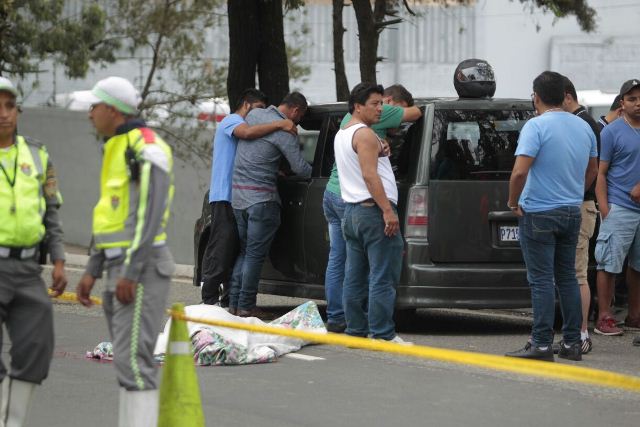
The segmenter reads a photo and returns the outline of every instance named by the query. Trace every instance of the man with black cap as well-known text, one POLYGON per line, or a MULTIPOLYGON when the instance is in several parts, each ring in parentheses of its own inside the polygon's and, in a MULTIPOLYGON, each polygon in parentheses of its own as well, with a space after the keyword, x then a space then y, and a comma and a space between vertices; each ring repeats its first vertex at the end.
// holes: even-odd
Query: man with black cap
POLYGON ((625 320, 625 330, 640 330, 640 79, 633 79, 625 82, 620 91, 622 110, 621 118, 606 126, 601 133, 601 154, 596 189, 596 195, 602 219, 595 251, 597 266, 597 285, 599 316, 593 332, 604 335, 622 335, 624 330, 617 326, 616 321, 611 312, 611 303, 613 295, 615 275, 622 272, 624 259, 628 257, 627 281, 628 291, 628 315, 625 320))
POLYGON ((11 361, 8 379, 5 365, 0 360, 0 375, 2 402, 0 413, 0 426, 14 427, 23 425, 34 388, 47 377, 54 347, 52 307, 38 264, 39 246, 44 239, 47 243, 51 260, 54 265, 52 273, 52 289, 55 297, 63 292, 67 283, 64 269, 65 257, 61 224, 58 213, 62 200, 57 187, 56 175, 45 146, 22 136, 17 133, 17 123, 19 108, 17 102, 18 90, 9 79, 0 76, 0 344, 2 340, 2 324, 5 324, 11 341, 11 361))
POLYGON ((152 354, 157 337, 162 325, 171 276, 175 268, 172 256, 166 244, 166 228, 174 190, 172 151, 168 144, 136 117, 140 98, 136 89, 128 80, 118 77, 109 77, 98 82, 92 90, 93 99, 89 117, 97 132, 105 139, 99 198, 93 212, 93 245, 89 262, 77 288, 78 299, 85 306, 91 305, 90 293, 96 279, 102 276, 103 265, 107 270, 103 306, 113 343, 114 363, 120 388, 120 406, 119 427, 156 426, 158 413, 157 368, 152 354))

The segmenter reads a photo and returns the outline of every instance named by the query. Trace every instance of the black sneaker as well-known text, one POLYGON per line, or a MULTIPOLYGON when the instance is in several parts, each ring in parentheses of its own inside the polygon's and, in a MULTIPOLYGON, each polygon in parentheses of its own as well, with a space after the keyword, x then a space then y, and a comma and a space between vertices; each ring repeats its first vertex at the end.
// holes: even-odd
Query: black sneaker
POLYGON ((582 342, 578 342, 573 344, 569 347, 566 346, 562 340, 560 343, 560 349, 558 355, 559 358, 576 361, 582 361, 582 342))
POLYGON ((344 322, 327 322, 326 327, 328 332, 337 333, 342 333, 345 331, 346 327, 346 323, 344 322))
POLYGON ((584 340, 582 340, 582 346, 581 344, 582 353, 583 355, 588 353, 592 351, 593 345, 591 340, 590 337, 588 337, 584 340))
POLYGON ((538 347, 533 346, 530 342, 528 342, 522 349, 511 352, 506 353, 505 356, 510 357, 514 357, 526 359, 530 359, 546 361, 553 362, 554 358, 553 350, 551 345, 545 350, 543 350, 538 347))

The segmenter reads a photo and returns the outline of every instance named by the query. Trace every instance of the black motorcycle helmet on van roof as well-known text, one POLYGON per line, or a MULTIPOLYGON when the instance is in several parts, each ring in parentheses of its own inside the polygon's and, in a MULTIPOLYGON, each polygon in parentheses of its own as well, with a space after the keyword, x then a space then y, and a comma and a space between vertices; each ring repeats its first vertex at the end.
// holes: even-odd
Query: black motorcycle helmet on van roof
POLYGON ((496 84, 493 70, 490 64, 486 60, 472 58, 462 61, 456 68, 454 75, 454 86, 459 97, 462 98, 488 98, 493 97, 496 89, 496 84))

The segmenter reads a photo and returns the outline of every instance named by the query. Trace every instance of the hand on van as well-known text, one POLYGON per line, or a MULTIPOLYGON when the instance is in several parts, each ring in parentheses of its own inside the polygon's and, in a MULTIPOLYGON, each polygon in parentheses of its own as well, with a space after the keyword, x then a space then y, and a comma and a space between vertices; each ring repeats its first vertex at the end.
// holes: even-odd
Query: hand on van
POLYGON ((390 209, 384 211, 383 217, 385 224, 384 234, 389 237, 396 235, 399 229, 399 221, 398 217, 391 207, 390 209))

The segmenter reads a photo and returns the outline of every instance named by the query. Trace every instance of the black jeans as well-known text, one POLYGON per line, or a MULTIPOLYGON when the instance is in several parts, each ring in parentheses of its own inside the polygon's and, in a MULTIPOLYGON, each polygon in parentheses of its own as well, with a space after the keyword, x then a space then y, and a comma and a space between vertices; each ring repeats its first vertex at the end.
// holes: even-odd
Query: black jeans
POLYGON ((211 202, 211 218, 210 233, 206 249, 203 257, 202 276, 203 280, 202 293, 202 299, 204 304, 215 304, 220 302, 222 306, 228 306, 229 283, 235 262, 239 252, 239 240, 236 222, 231 204, 225 201, 211 202), (220 284, 224 290, 220 293, 220 284))

